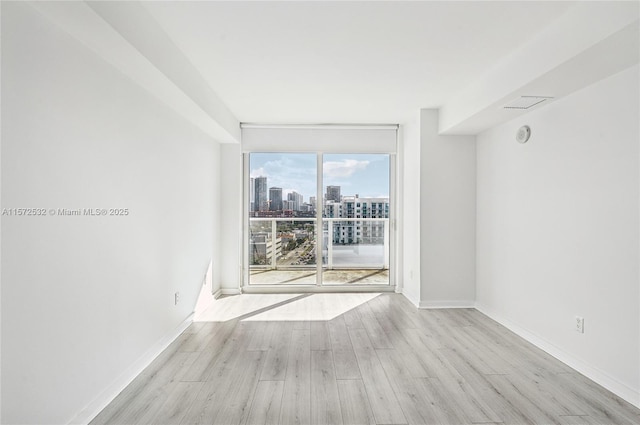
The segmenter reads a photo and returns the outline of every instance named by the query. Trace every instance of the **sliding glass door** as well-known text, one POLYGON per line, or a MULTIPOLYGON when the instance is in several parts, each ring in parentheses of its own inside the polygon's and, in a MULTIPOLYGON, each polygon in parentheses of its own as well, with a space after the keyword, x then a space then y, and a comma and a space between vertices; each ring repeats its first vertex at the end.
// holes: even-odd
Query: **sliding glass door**
POLYGON ((390 224, 391 154, 249 153, 245 161, 246 169, 248 222, 246 263, 248 268, 248 284, 253 286, 282 285, 297 286, 320 285, 345 286, 390 285, 389 271, 391 251, 390 224))
POLYGON ((359 284, 389 284, 389 198, 389 154, 324 154, 323 159, 323 189, 324 195, 322 216, 324 239, 323 254, 322 283, 328 285, 359 284))
POLYGON ((248 254, 249 274, 249 284, 254 285, 292 284, 301 285, 317 285, 317 233, 315 203, 317 188, 317 154, 285 153, 250 153, 249 158, 249 235, 249 250, 248 254))

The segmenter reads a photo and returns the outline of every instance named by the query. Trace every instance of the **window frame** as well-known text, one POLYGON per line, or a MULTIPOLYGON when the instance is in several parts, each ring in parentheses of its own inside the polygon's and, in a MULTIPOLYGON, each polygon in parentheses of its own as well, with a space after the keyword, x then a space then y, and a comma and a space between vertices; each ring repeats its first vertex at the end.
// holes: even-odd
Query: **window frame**
MULTIPOLYGON (((250 284, 249 252, 250 216, 249 184, 250 180, 250 154, 255 153, 314 153, 308 151, 270 150, 255 150, 242 153, 243 173, 243 187, 242 194, 243 198, 242 255, 241 291, 255 293, 294 292, 391 292, 396 291, 397 285, 396 278, 398 233, 396 224, 397 204, 397 153, 387 153, 373 152, 371 153, 388 155, 389 161, 389 214, 387 230, 387 234, 381 236, 389 238, 388 249, 384 254, 388 266, 389 283, 384 285, 368 284, 358 284, 328 285, 322 283, 323 273, 322 251, 324 242, 323 237, 316 235, 316 258, 321 260, 316 261, 316 285, 276 284, 250 284)), ((323 186, 324 186, 323 159, 325 154, 343 153, 347 152, 315 151, 317 159, 316 180, 317 185, 316 206, 322 206, 324 202, 323 186)), ((321 233, 323 228, 322 207, 316 207, 316 231, 321 233)), ((352 152, 356 155, 369 152, 352 152)))

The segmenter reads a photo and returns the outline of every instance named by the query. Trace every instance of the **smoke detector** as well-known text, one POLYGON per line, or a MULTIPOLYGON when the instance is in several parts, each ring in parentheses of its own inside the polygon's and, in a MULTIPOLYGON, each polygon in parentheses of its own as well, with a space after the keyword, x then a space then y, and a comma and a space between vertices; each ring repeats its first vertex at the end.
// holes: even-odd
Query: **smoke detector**
POLYGON ((514 100, 503 106, 504 109, 526 110, 534 106, 553 98, 554 97, 548 96, 521 96, 514 100))
POLYGON ((531 135, 531 130, 529 126, 525 125, 521 127, 517 130, 516 136, 516 140, 517 142, 522 144, 526 143, 529 139, 531 135))

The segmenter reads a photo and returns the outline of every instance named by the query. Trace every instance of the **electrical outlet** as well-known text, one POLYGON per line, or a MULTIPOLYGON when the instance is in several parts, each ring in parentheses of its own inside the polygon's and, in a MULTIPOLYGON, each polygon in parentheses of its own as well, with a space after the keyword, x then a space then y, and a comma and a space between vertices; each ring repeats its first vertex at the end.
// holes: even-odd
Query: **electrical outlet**
POLYGON ((575 330, 580 333, 584 333, 584 318, 579 316, 576 316, 575 319, 575 330))
POLYGON ((178 292, 177 291, 174 295, 174 304, 177 305, 178 305, 178 304, 180 300, 180 293, 178 292))

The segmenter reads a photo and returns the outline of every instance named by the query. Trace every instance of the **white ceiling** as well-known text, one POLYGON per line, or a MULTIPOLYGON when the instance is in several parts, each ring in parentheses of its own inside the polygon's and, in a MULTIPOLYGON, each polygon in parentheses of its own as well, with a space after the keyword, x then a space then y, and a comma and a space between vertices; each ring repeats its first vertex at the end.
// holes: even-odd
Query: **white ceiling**
POLYGON ((124 1, 64 1, 28 3, 168 106, 218 141, 236 143, 240 140, 239 122, 260 123, 400 123, 415 121, 423 108, 438 108, 440 134, 475 134, 525 113, 517 110, 504 110, 502 106, 522 95, 561 97, 640 62, 640 1, 454 1, 442 2, 316 1, 310 2, 124 1))
POLYGON ((370 123, 403 122, 417 115, 419 108, 440 108, 451 98, 490 71, 495 64, 530 40, 574 6, 573 2, 392 2, 144 2, 144 6, 236 117, 241 122, 290 123, 370 123))

